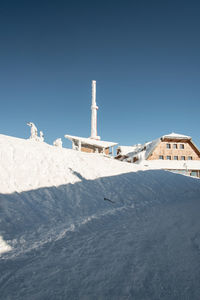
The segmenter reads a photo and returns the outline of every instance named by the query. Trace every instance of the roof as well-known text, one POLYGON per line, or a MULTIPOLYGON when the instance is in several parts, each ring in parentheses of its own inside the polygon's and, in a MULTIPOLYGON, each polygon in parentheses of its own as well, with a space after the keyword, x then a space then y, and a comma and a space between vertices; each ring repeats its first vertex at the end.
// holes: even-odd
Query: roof
POLYGON ((139 149, 139 148, 144 145, 138 144, 136 144, 138 145, 128 146, 119 146, 118 149, 120 149, 120 155, 123 155, 121 156, 125 155, 125 156, 129 154, 130 153, 132 153, 139 149))
POLYGON ((130 147, 128 146, 121 146, 117 148, 120 149, 120 155, 127 157, 127 159, 130 158, 137 156, 139 160, 139 161, 147 159, 150 154, 151 154, 154 149, 158 144, 160 142, 160 138, 157 139, 150 142, 148 142, 142 145, 142 144, 135 145, 130 147))
POLYGON ((162 136, 162 138, 178 139, 191 139, 191 137, 189 136, 184 135, 175 133, 172 132, 172 133, 162 136))
POLYGON ((105 141, 101 141, 89 138, 79 137, 77 136, 65 135, 65 139, 66 138, 72 141, 74 140, 77 141, 81 141, 81 143, 82 143, 98 147, 103 148, 107 148, 112 147, 118 144, 118 143, 111 142, 105 141))

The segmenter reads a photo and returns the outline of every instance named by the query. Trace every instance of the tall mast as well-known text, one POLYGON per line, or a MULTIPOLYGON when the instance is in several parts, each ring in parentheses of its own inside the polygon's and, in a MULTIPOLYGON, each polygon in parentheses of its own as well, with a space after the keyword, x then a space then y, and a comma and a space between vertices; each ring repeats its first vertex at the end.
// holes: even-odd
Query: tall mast
POLYGON ((91 138, 94 139, 99 140, 100 138, 101 137, 97 136, 97 114, 98 106, 96 104, 96 82, 94 79, 92 82, 92 97, 91 114, 91 138))

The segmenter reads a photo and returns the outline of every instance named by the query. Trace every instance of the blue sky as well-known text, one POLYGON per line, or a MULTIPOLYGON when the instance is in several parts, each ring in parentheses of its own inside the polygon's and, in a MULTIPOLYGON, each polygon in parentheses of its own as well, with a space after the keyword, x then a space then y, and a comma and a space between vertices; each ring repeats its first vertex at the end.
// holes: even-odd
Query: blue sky
MULTIPOLYGON (((103 140, 115 141, 122 145, 130 145, 151 140, 173 131, 192 136, 197 145, 200 146, 199 122, 200 102, 200 2, 196 1, 111 1, 20 1, 1 1, 0 11, 0 133, 25 138, 29 136, 29 128, 25 122, 30 121, 35 123, 39 130, 43 130, 46 142, 51 143, 57 138, 69 134, 88 137, 90 132, 91 80, 97 80, 98 133, 103 140)), ((71 146, 65 140, 64 146, 71 146)))

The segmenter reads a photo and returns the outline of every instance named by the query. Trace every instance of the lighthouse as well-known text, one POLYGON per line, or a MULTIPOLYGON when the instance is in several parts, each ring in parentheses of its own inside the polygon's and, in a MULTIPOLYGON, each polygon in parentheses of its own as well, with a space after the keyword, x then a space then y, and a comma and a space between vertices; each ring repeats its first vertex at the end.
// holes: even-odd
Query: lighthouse
POLYGON ((101 137, 97 136, 97 114, 98 106, 96 104, 96 82, 94 79, 92 82, 92 97, 91 114, 91 137, 90 137, 91 139, 100 140, 100 138, 101 137))

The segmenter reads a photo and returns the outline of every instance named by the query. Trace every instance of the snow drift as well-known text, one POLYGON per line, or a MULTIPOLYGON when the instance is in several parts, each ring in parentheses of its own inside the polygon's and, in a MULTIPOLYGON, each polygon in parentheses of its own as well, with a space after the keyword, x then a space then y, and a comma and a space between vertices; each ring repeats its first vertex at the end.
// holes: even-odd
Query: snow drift
POLYGON ((42 143, 8 137, 0 134, 0 248, 0 291, 2 299, 200 299, 200 274, 199 270, 200 248, 200 222, 199 218, 200 200, 200 180, 164 171, 154 170, 144 171, 133 165, 121 162, 95 154, 82 153, 67 149, 61 149, 42 143))

